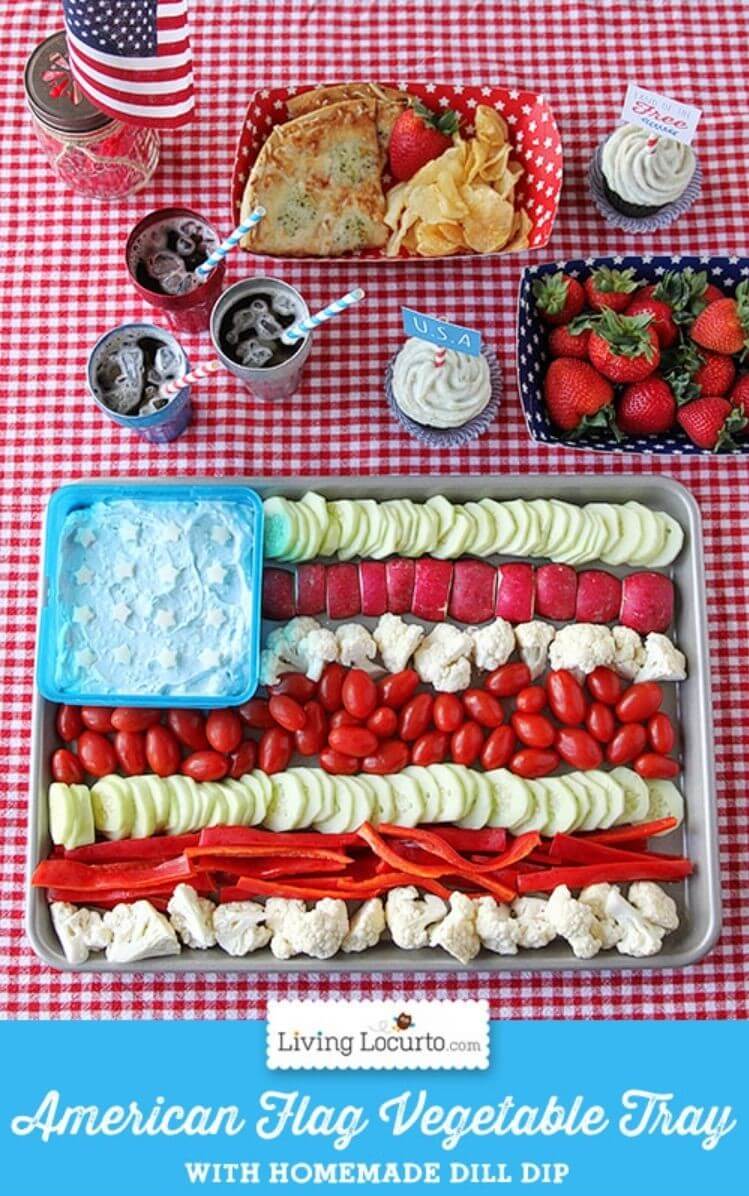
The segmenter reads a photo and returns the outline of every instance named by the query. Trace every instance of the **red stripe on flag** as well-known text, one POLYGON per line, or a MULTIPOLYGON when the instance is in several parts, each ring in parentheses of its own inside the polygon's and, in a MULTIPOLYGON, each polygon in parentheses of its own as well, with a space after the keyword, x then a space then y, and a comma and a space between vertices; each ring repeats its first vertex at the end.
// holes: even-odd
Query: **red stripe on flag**
POLYGON ((85 69, 90 73, 91 81, 97 86, 103 86, 96 78, 96 73, 108 76, 114 81, 121 80, 132 84, 156 82, 178 81, 191 73, 191 62, 171 67, 158 67, 158 58, 153 58, 154 66, 152 70, 142 71, 127 70, 126 59, 115 60, 117 65, 106 64, 88 57, 79 48, 71 43, 69 47, 71 58, 76 62, 81 70, 85 69))
MULTIPOLYGON (((161 93, 152 92, 147 87, 135 88, 129 80, 122 80, 122 86, 118 87, 113 79, 112 85, 107 85, 88 75, 79 61, 77 75, 85 87, 86 83, 97 91, 96 103, 99 104, 99 96, 108 96, 112 101, 120 100, 127 103, 146 103, 152 106, 159 105, 170 106, 188 99, 193 93, 193 86, 191 81, 180 88, 161 93)), ((189 68, 182 71, 182 79, 189 73, 189 68)), ((166 82, 166 79, 159 78, 154 81, 166 82)))

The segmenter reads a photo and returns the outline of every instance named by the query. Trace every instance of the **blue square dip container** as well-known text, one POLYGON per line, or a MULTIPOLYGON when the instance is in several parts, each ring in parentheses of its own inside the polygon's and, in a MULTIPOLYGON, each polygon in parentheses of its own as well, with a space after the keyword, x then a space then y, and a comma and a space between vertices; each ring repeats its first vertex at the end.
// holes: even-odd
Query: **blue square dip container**
POLYGON ((263 552, 263 504, 256 492, 244 485, 228 483, 110 481, 73 483, 56 490, 48 504, 45 520, 37 676, 39 690, 49 701, 88 705, 209 708, 241 705, 256 692, 259 670, 263 552))

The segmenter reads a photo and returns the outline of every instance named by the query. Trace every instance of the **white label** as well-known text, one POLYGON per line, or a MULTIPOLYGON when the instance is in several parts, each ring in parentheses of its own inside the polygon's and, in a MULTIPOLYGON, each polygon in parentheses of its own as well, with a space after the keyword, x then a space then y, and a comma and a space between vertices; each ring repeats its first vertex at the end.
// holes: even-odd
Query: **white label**
POLYGON ((692 143, 701 114, 701 110, 693 106, 685 104, 640 87, 635 84, 629 84, 621 116, 623 121, 636 124, 650 131, 656 136, 666 136, 687 144, 692 143))
POLYGON ((486 1069, 489 1064, 489 1019, 488 1002, 484 1000, 322 1001, 269 1000, 267 1012, 267 1064, 270 1069, 293 1070, 346 1070, 486 1069))

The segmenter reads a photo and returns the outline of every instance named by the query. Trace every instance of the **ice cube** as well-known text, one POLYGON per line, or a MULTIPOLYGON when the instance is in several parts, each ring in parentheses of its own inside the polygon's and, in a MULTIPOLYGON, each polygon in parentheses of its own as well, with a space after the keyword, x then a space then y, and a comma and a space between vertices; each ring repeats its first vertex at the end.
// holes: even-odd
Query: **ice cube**
POLYGON ((140 408, 139 415, 149 415, 154 414, 165 407, 168 403, 170 399, 163 397, 152 397, 140 408))
POLYGON ((157 350, 154 356, 153 365, 153 371, 159 379, 166 380, 176 376, 180 363, 180 358, 176 351, 169 345, 161 345, 157 350))
MULTIPOLYGON (((144 359, 142 349, 137 345, 126 345, 111 355, 110 364, 118 369, 117 375, 113 377, 113 370, 107 368, 106 372, 109 382, 104 394, 104 400, 111 409, 120 414, 127 414, 137 408, 142 396, 144 377, 144 359)), ((101 370, 96 376, 101 377, 101 370)))
POLYGON ((202 235, 205 231, 204 227, 200 221, 189 218, 176 223, 176 231, 179 237, 193 238, 193 239, 202 235))
POLYGON ((186 293, 192 289, 194 285, 194 281, 193 277, 185 272, 183 267, 183 271, 175 271, 160 278, 159 282, 163 291, 168 294, 175 295, 186 293))
POLYGON ((284 329, 275 318, 270 313, 263 316, 259 316, 256 320, 255 326, 259 337, 263 340, 277 340, 282 334, 284 329))
POLYGON ((297 308, 295 299, 291 296, 283 292, 272 295, 272 310, 277 316, 284 317, 295 317, 297 313, 297 308))
POLYGON ((168 244, 168 228, 162 225, 158 225, 151 229, 148 235, 148 248, 154 251, 165 250, 168 244))
POLYGON ((251 301, 249 308, 249 310, 255 318, 265 315, 269 313, 269 309, 267 304, 264 300, 256 299, 251 301))
POLYGON ((151 253, 146 260, 146 267, 152 277, 160 280, 176 272, 185 273, 184 262, 178 254, 165 250, 151 253))
POLYGON ((253 328, 255 324, 256 317, 249 308, 239 310, 233 315, 230 328, 226 338, 229 344, 236 345, 241 334, 246 331, 253 328))
POLYGON ((251 338, 243 343, 238 349, 238 353, 241 363, 246 366, 259 368, 267 365, 273 356, 273 351, 266 345, 261 344, 257 339, 251 338))
POLYGON ((191 256, 196 251, 197 245, 197 237, 191 237, 179 236, 176 242, 175 249, 177 254, 184 258, 191 256))

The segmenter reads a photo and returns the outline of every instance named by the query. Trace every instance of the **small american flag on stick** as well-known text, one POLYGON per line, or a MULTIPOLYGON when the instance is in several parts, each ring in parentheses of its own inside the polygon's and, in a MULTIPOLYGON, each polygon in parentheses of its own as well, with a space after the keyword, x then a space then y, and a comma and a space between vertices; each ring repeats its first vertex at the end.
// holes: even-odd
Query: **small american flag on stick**
POLYGON ((63 0, 68 48, 74 76, 81 89, 91 101, 108 114, 128 123, 164 129, 180 126, 192 118, 194 106, 192 59, 187 27, 187 0, 63 0))

